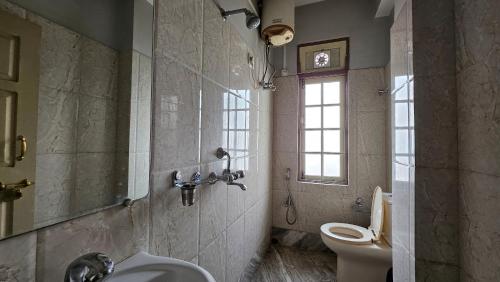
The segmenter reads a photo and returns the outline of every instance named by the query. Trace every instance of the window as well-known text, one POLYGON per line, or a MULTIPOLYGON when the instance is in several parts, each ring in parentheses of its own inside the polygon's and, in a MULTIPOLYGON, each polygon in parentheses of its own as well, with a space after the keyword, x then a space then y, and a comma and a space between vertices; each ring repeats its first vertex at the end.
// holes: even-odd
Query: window
POLYGON ((301 80, 301 115, 299 127, 300 129, 300 172, 299 177, 301 181, 328 183, 347 184, 347 162, 346 143, 347 145, 346 114, 345 75, 336 75, 336 76, 305 78, 301 80))

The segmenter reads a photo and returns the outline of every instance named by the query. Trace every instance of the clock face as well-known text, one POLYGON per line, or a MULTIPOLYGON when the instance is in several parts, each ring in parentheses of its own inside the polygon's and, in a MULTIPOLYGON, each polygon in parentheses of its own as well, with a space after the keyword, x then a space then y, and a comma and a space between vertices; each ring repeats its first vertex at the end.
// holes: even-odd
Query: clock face
POLYGON ((314 57, 314 67, 317 68, 321 68, 329 66, 329 56, 327 53, 323 52, 318 52, 320 53, 316 53, 314 57))

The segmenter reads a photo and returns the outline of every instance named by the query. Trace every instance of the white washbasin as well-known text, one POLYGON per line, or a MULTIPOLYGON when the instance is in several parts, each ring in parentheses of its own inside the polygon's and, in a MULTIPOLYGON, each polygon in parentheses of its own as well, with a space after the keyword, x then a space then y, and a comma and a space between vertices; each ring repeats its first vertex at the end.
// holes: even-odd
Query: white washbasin
POLYGON ((116 265, 115 270, 111 277, 106 280, 106 282, 215 282, 215 280, 208 271, 194 264, 173 258, 154 256, 144 252, 141 252, 133 256, 116 265))

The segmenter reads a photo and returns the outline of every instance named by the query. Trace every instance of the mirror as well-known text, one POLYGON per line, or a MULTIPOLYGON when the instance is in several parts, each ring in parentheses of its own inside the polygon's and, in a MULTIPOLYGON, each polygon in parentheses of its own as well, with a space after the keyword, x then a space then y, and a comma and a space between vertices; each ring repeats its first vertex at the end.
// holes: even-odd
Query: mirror
POLYGON ((120 204, 128 199, 135 200, 146 196, 149 189, 153 21, 153 4, 151 0, 0 0, 0 239, 60 222, 120 204))

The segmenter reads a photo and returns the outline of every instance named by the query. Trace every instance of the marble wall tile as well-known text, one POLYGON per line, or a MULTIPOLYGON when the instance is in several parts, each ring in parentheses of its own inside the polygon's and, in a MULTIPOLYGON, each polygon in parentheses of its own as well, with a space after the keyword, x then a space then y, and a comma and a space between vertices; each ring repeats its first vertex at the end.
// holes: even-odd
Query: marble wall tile
POLYGON ((460 238, 459 242, 460 250, 461 273, 464 281, 494 281, 500 274, 500 256, 497 251, 500 247, 500 242, 493 238, 497 238, 500 234, 500 227, 497 219, 494 215, 498 214, 500 208, 498 204, 498 183, 500 183, 500 177, 488 175, 480 173, 460 170, 460 197, 459 201, 460 209, 460 238))
POLYGON ((35 281, 36 263, 36 254, 37 232, 33 232, 22 235, 6 240, 0 241, 0 248, 3 254, 0 258, 0 281, 11 282, 20 281, 33 282, 35 281))
POLYGON ((384 95, 379 95, 377 90, 382 90, 386 88, 384 68, 370 68, 368 69, 350 70, 348 74, 348 81, 349 97, 357 99, 357 111, 385 111, 386 107, 386 99, 384 95))
POLYGON ((244 233, 245 247, 242 254, 247 265, 251 262, 250 261, 255 255, 258 249, 258 238, 260 231, 258 227, 258 220, 259 222, 258 213, 258 206, 256 205, 246 210, 244 217, 244 233))
POLYGON ((277 91, 273 93, 274 97, 273 110, 275 114, 292 114, 296 115, 298 113, 299 101, 299 82, 297 76, 293 75, 294 76, 280 77, 276 79, 276 83, 277 91))
POLYGON ((275 114, 273 124, 274 131, 273 138, 273 151, 292 152, 297 152, 298 144, 298 113, 292 114, 275 114))
POLYGON ((410 249, 410 238, 411 226, 410 218, 416 215, 411 214, 409 209, 412 191, 409 180, 410 174, 410 167, 406 165, 393 162, 392 191, 393 196, 392 213, 392 229, 393 251, 398 260, 394 259, 394 270, 395 268, 394 278, 406 281, 409 279, 407 266, 409 265, 410 249), (401 273, 396 273, 401 270, 401 273))
POLYGON ((71 206, 71 192, 75 186, 76 172, 76 156, 73 154, 48 154, 37 156, 36 174, 44 176, 37 179, 35 193, 35 226, 43 226, 52 223, 57 222, 70 216, 71 206))
POLYGON ((156 94, 154 100, 154 127, 153 150, 156 157, 153 161, 153 171, 160 171, 177 167, 186 167, 198 163, 199 136, 200 87, 201 79, 198 75, 183 67, 167 57, 157 57, 155 62, 156 66, 156 75, 155 80, 156 94), (183 144, 183 146, 178 146, 178 144, 183 144))
MULTIPOLYGON (((219 182, 213 185, 203 185, 198 192, 199 193, 200 209, 200 249, 203 249, 217 237, 221 235, 226 228, 227 205, 228 189, 227 185, 223 182, 219 182)), ((226 165, 225 161, 219 161, 214 163, 209 164, 202 167, 204 179, 208 178, 208 173, 213 172, 220 173, 224 169, 226 165)))
POLYGON ((151 82, 152 78, 152 59, 145 55, 136 52, 134 53, 138 53, 139 59, 139 63, 138 83, 137 87, 138 87, 138 101, 144 100, 146 101, 151 100, 152 92, 152 86, 151 82))
POLYGON ((413 1, 413 28, 414 72, 421 75, 430 76, 448 74, 455 75, 455 53, 454 0, 448 0, 436 2, 431 0, 413 1))
POLYGON ((272 189, 275 190, 286 190, 288 185, 292 191, 300 191, 301 187, 296 180, 296 176, 298 175, 298 154, 294 152, 281 152, 273 151, 272 189), (291 178, 289 182, 287 183, 286 177, 287 169, 290 168, 290 174, 291 178))
POLYGON ((229 112, 227 111, 228 95, 228 91, 206 79, 204 79, 202 89, 201 135, 201 162, 210 162, 218 160, 216 156, 217 148, 221 147, 225 148, 228 141, 228 118, 229 112))
POLYGON ((460 162, 460 168, 500 176, 500 146, 498 146, 500 139, 500 116, 498 108, 500 103, 500 91, 497 86, 500 78, 495 77, 495 68, 486 65, 488 58, 484 58, 484 63, 479 63, 471 66, 460 72, 457 77, 457 83, 459 92, 458 99, 458 123, 460 162))
POLYGON ((414 66, 413 57, 414 53, 413 32, 413 0, 405 0, 408 4, 406 5, 407 15, 407 37, 406 35, 408 50, 408 77, 411 81, 412 80, 414 76, 414 66))
POLYGON ((173 1, 158 1, 156 9, 156 40, 155 53, 158 57, 167 56, 174 58, 197 72, 201 71, 203 32, 203 0, 175 0, 173 1))
POLYGON ((456 168, 458 159, 457 149, 457 102, 455 80, 455 75, 449 75, 447 76, 439 76, 423 77, 417 76, 414 90, 417 94, 415 100, 415 127, 418 134, 415 135, 415 141, 417 145, 415 152, 415 160, 417 165, 422 167, 445 168, 456 168))
POLYGON ((447 282, 460 281, 459 274, 459 270, 457 266, 432 262, 423 260, 417 260, 415 264, 415 281, 426 281, 447 282))
POLYGON ((400 230, 399 235, 410 245, 405 249, 409 253, 410 279, 414 275, 416 281, 458 281, 458 240, 457 169, 457 105, 455 71, 454 14, 454 1, 442 1, 438 3, 431 1, 415 1, 407 3, 413 7, 408 10, 409 16, 408 33, 409 55, 413 54, 413 65, 409 64, 410 76, 414 70, 414 87, 412 81, 409 82, 409 93, 415 96, 414 114, 410 108, 414 105, 410 104, 409 116, 415 115, 415 133, 410 132, 410 138, 415 138, 415 143, 409 142, 409 152, 415 151, 415 163, 410 159, 410 165, 414 164, 416 168, 410 167, 408 180, 409 190, 408 199, 401 203, 403 212, 410 214, 407 219, 400 218, 396 223, 400 225, 408 224, 408 241, 406 241, 406 230, 400 230))
POLYGON ((151 100, 144 99, 139 101, 137 107, 137 132, 136 147, 135 151, 139 153, 143 153, 151 151, 150 150, 151 134, 151 100))
POLYGON ((103 98, 84 95, 79 95, 78 118, 78 131, 77 135, 78 145, 78 152, 93 153, 111 152, 115 151, 117 112, 117 105, 116 101, 103 98))
POLYGON ((115 160, 115 153, 78 153, 76 156, 76 185, 72 197, 72 212, 81 212, 91 210, 99 207, 113 204, 117 199, 114 198, 115 176, 114 164, 115 160))
POLYGON ((40 71, 39 84, 53 89, 75 92, 79 91, 80 85, 82 46, 82 36, 79 34, 52 22, 31 12, 27 12, 27 19, 41 26, 42 30, 40 52, 40 71))
POLYGON ((300 202, 298 206, 298 213, 301 218, 301 223, 303 226, 303 230, 312 233, 319 233, 320 227, 323 224, 331 222, 350 222, 348 219, 348 214, 352 212, 350 207, 351 203, 347 200, 341 199, 335 199, 319 193, 302 193, 300 196, 300 202))
POLYGON ((260 132, 259 129, 259 119, 260 117, 258 107, 252 103, 249 103, 248 120, 248 132, 249 136, 247 137, 247 141, 248 153, 251 157, 257 155, 259 148, 260 150, 259 137, 260 132))
POLYGON ((371 155, 378 155, 382 156, 385 155, 385 142, 386 133, 385 129, 386 125, 384 112, 359 112, 358 115, 358 153, 362 155, 364 154, 371 155))
POLYGON ((225 86, 229 86, 229 47, 230 25, 221 17, 219 8, 215 4, 213 1, 204 1, 204 15, 203 52, 203 75, 225 86))
MULTIPOLYGON (((152 174, 152 186, 151 197, 152 201, 151 218, 151 231, 150 252, 156 255, 164 256, 168 256, 185 260, 190 259, 198 255, 199 235, 199 214, 200 202, 198 200, 191 206, 183 206, 179 189, 172 187, 172 175, 173 171, 166 171, 152 174)), ((179 170, 185 177, 189 178, 192 174, 200 169, 198 166, 184 168, 179 170)), ((198 199, 200 195, 196 195, 198 199)))
POLYGON ((227 207, 227 220, 226 225, 228 226, 232 224, 240 217, 244 214, 245 208, 245 203, 246 191, 242 191, 239 187, 235 186, 228 186, 227 207))
POLYGON ((429 169, 416 167, 415 174, 415 202, 417 203, 415 207, 415 256, 417 260, 422 259, 437 262, 447 263, 453 265, 458 265, 458 206, 457 197, 458 175, 456 169, 429 169))
POLYGON ((257 157, 258 166, 256 186, 257 184, 257 196, 260 200, 260 198, 270 194, 272 189, 272 184, 271 180, 272 174, 272 154, 268 151, 264 151, 266 152, 260 153, 257 157))
POLYGON ((43 110, 38 111, 37 132, 37 153, 75 153, 77 149, 76 146, 78 99, 78 94, 41 86, 39 88, 39 103, 38 107, 43 110))
POLYGON ((81 82, 81 88, 80 90, 82 94, 97 97, 104 97, 113 99, 117 99, 118 81, 118 53, 112 49, 86 37, 82 37, 80 65, 81 71, 80 76, 81 82))
MULTIPOLYGON (((149 152, 145 153, 137 153, 135 156, 135 171, 133 172, 135 175, 135 184, 134 186, 135 190, 134 194, 137 197, 141 197, 148 194, 149 192, 150 174, 149 176, 150 168, 150 153, 149 152)), ((129 167, 134 167, 133 165, 129 167)), ((117 183, 119 180, 117 178, 117 183)))
POLYGON ((371 203, 371 200, 374 189, 379 185, 384 191, 388 192, 389 190, 386 183, 386 163, 387 161, 385 156, 360 155, 358 158, 358 177, 356 187, 356 195, 363 198, 366 203, 371 203))
POLYGON ((245 97, 250 89, 251 74, 249 69, 247 59, 248 61, 247 54, 248 54, 247 47, 241 36, 235 28, 231 28, 230 33, 230 48, 229 67, 230 71, 229 76, 229 88, 233 92, 243 97, 245 97))
MULTIPOLYGON (((258 177, 258 170, 259 172, 258 163, 258 156, 252 156, 248 158, 248 167, 246 171, 245 178, 239 179, 247 186, 247 190, 245 192, 245 200, 244 204, 245 206, 245 210, 247 210, 251 207, 255 205, 260 198, 259 196, 258 177)), ((231 189, 230 185, 227 189, 231 189)), ((266 188, 270 188, 269 186, 266 188)))
POLYGON ((135 152, 136 148, 137 130, 137 114, 138 78, 139 53, 130 51, 128 52, 120 52, 119 57, 119 71, 118 82, 117 103, 116 150, 119 152, 135 152))
POLYGON ((458 143, 460 176, 459 195, 460 231, 460 277, 462 281, 492 281, 500 277, 498 246, 500 230, 493 214, 497 214, 499 193, 498 187, 500 182, 499 174, 500 166, 499 158, 500 150, 499 142, 500 122, 500 92, 498 88, 500 79, 499 72, 499 46, 498 9, 500 9, 500 3, 491 0, 481 1, 457 0, 455 5, 457 60, 458 120, 458 143))
POLYGON ((46 228, 38 231, 37 258, 37 281, 59 281, 63 280, 66 268, 69 263, 81 255, 91 252, 101 252, 109 255, 115 262, 119 262, 139 251, 147 251, 148 245, 148 231, 149 204, 147 199, 136 202, 131 208, 118 207, 46 228))
POLYGON ((393 235, 392 240, 392 250, 393 270, 393 278, 399 279, 395 281, 403 281, 407 282, 412 281, 410 277, 412 277, 410 268, 409 251, 406 247, 408 246, 408 242, 401 242, 399 237, 394 237, 393 235))
POLYGON ((264 197, 256 204, 257 214, 257 226, 258 230, 257 237, 257 249, 256 253, 258 258, 263 257, 265 253, 268 249, 271 243, 272 216, 272 207, 271 194, 269 193, 264 197))
POLYGON ((390 61, 391 69, 391 91, 394 92, 403 86, 408 81, 408 60, 407 41, 407 5, 405 1, 399 1, 403 3, 402 8, 399 13, 395 13, 395 19, 390 31, 391 43, 391 57, 390 61))
POLYGON ((226 281, 238 281, 246 265, 243 254, 246 245, 245 238, 245 232, 244 228, 245 226, 244 217, 241 217, 237 220, 227 228, 227 236, 226 259, 226 281))
POLYGON ((226 232, 223 232, 204 249, 200 251, 198 264, 212 274, 215 280, 224 282, 226 274, 226 232))

